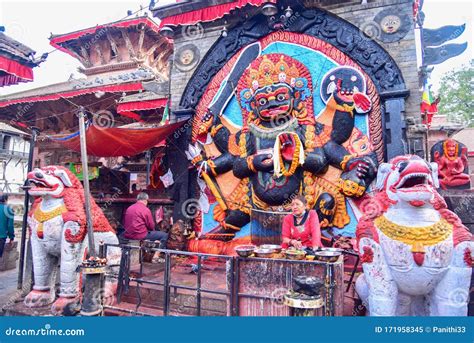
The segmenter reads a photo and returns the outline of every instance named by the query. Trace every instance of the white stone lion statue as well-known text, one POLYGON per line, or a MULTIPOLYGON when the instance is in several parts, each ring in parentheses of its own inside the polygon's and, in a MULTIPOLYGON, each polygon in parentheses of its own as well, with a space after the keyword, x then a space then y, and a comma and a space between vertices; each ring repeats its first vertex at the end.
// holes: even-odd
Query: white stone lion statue
POLYGON ((364 216, 359 221, 356 234, 364 273, 356 281, 356 290, 372 316, 393 316, 416 315, 441 316, 466 316, 467 312, 474 248, 473 236, 461 222, 457 215, 447 209, 446 203, 436 190, 438 184, 436 163, 429 164, 418 156, 407 155, 397 157, 380 166, 377 177, 377 196, 366 201, 363 207, 364 216))
MULTIPOLYGON (((88 245, 84 201, 84 191, 82 185, 75 175, 65 168, 56 166, 49 166, 39 169, 35 169, 28 174, 28 180, 33 187, 29 190, 29 194, 35 197, 35 201, 29 213, 28 218, 33 259, 34 282, 33 289, 26 297, 24 302, 27 307, 41 307, 52 303, 52 314, 60 315, 67 311, 77 310, 81 301, 81 274, 78 269, 87 254, 88 245), (54 288, 54 280, 50 280, 59 264, 59 296, 56 300, 54 288)), ((117 244, 118 240, 102 211, 91 198, 91 203, 96 251, 101 241, 107 244, 117 244)), ((104 293, 106 303, 113 302, 116 287, 116 283, 106 281, 104 293)), ((109 247, 107 251, 108 264, 118 264, 120 257, 120 249, 116 247, 109 247)))

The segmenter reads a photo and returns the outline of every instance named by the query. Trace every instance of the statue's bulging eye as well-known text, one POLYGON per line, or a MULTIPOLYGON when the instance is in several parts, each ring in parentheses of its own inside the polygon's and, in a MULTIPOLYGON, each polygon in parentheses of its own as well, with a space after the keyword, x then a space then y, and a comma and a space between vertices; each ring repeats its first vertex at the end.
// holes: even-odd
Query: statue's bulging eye
POLYGON ((403 162, 399 162, 397 165, 397 169, 398 167, 399 172, 401 172, 408 166, 408 162, 406 161, 401 161, 403 162))
POLYGON ((285 94, 278 94, 277 96, 277 100, 279 101, 283 101, 287 99, 286 98, 285 94))
POLYGON ((263 98, 258 100, 259 105, 263 106, 267 104, 267 99, 263 98))

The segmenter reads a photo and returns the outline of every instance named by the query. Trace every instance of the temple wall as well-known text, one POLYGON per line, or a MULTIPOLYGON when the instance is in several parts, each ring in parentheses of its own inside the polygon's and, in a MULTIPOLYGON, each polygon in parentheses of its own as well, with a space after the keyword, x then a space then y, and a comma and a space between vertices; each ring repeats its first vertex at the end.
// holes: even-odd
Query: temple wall
MULTIPOLYGON (((377 39, 377 43, 381 45, 391 56, 395 60, 403 75, 406 86, 410 91, 410 96, 406 99, 405 108, 405 115, 414 117, 420 119, 420 111, 421 93, 418 82, 417 59, 416 54, 415 31, 414 32, 413 24, 407 34, 399 41, 391 43, 386 43, 377 39)), ((380 11, 388 9, 395 14, 408 16, 412 18, 412 0, 387 0, 383 1, 378 1, 364 5, 360 5, 344 6, 330 11, 363 30, 365 28, 369 29, 370 25, 374 23, 373 19, 380 11)))
POLYGON ((194 46, 199 52, 199 62, 200 62, 212 46, 221 36, 221 27, 215 28, 207 28, 203 29, 202 34, 197 32, 196 36, 191 34, 186 34, 185 29, 181 30, 178 30, 177 35, 174 40, 174 51, 171 75, 170 79, 171 83, 170 87, 172 110, 178 109, 179 102, 187 84, 195 71, 199 63, 195 64, 194 68, 187 70, 177 67, 176 59, 179 59, 178 52, 184 47, 188 45, 194 46))

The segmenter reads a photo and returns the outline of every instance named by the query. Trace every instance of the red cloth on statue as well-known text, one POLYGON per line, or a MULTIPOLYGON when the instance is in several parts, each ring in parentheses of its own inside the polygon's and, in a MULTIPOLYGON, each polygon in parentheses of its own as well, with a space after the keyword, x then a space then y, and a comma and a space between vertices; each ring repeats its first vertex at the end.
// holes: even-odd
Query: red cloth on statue
MULTIPOLYGON (((320 225, 317 213, 313 210, 310 210, 308 216, 308 217, 304 223, 304 229, 301 233, 294 224, 294 216, 292 213, 284 217, 282 228, 282 238, 286 238, 291 239, 300 240, 303 246, 312 248, 313 247, 322 247, 321 238, 320 225)), ((282 246, 284 248, 288 248, 288 244, 283 243, 282 246)))
POLYGON ((140 202, 137 202, 126 210, 124 218, 124 230, 125 228, 124 238, 128 239, 137 240, 143 240, 147 235, 149 231, 153 231, 155 228, 154 220, 151 212, 149 208, 144 204, 140 202))

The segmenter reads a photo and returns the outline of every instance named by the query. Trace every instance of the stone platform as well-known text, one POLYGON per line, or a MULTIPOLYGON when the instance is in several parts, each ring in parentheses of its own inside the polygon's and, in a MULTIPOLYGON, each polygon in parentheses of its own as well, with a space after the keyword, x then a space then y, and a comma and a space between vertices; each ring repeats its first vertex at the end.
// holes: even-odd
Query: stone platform
POLYGON ((472 234, 474 231, 474 190, 445 190, 440 192, 447 204, 449 209, 458 215, 465 226, 468 227, 472 234))

